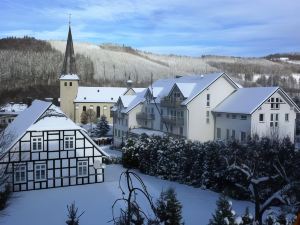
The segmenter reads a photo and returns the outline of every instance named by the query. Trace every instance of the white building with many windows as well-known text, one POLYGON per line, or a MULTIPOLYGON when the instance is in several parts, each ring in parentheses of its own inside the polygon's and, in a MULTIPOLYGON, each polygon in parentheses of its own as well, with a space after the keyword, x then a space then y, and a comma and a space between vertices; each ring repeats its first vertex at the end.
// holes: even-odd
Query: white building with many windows
POLYGON ((195 75, 166 79, 162 79, 155 82, 145 91, 135 95, 120 97, 114 108, 114 135, 115 145, 118 145, 127 138, 128 134, 139 134, 141 133, 162 135, 167 134, 184 137, 191 140, 205 141, 216 140, 216 139, 223 140, 234 138, 240 141, 245 141, 248 136, 252 136, 256 134, 261 137, 264 136, 275 136, 280 138, 288 136, 294 141, 295 123, 296 113, 299 113, 299 108, 283 90, 278 87, 269 87, 243 88, 232 80, 229 76, 224 73, 213 73, 205 75, 195 75))
POLYGON ((20 191, 68 186, 102 182, 104 181, 104 170, 102 162, 103 157, 107 156, 91 139, 87 134, 85 130, 78 126, 63 113, 59 108, 48 102, 35 100, 30 107, 25 110, 5 129, 4 134, 0 140, 0 145, 1 159, 0 157, 1 172, 5 172, 14 191, 20 191))

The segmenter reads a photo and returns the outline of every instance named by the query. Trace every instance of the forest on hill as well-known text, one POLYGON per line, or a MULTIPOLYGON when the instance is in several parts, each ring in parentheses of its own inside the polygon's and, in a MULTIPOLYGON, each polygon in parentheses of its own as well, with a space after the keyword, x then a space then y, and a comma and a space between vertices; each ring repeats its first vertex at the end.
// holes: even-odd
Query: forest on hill
MULTIPOLYGON (((4 102, 11 101, 25 101, 25 97, 38 98, 42 98, 51 97, 55 98, 59 97, 59 84, 58 80, 62 66, 63 58, 63 53, 54 49, 48 42, 29 37, 20 38, 10 37, 8 38, 0 39, 0 101, 4 102)), ((93 68, 93 62, 87 57, 80 54, 76 54, 77 66, 79 72, 85 80, 90 80, 92 81, 94 73, 93 68)))
MULTIPOLYGON (((154 80, 170 76, 194 74, 203 74, 213 72, 225 72, 234 78, 236 81, 245 86, 270 86, 279 85, 293 96, 299 96, 300 71, 299 54, 276 54, 260 58, 227 57, 223 56, 204 55, 198 57, 194 57, 175 55, 162 55, 141 51, 128 46, 112 44, 103 44, 99 45, 88 43, 83 43, 75 42, 74 44, 78 74, 81 78, 80 85, 97 86, 126 86, 126 80, 130 78, 134 82, 134 86, 149 86, 152 76, 154 80), (281 61, 282 58, 290 60, 281 61)), ((44 41, 29 37, 18 38, 12 37, 0 39, 0 99, 2 102, 13 101, 23 101, 25 97, 38 98, 52 97, 55 98, 59 97, 59 84, 58 79, 61 71, 66 43, 65 41, 44 41)))

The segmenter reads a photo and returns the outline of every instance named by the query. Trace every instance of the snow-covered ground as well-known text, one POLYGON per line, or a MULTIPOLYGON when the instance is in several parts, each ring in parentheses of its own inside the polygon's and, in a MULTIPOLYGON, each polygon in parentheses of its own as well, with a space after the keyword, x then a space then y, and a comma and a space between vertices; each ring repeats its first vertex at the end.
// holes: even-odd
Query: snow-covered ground
MULTIPOLYGON (((120 173, 124 170, 121 165, 108 165, 105 171, 105 183, 84 185, 60 188, 14 193, 11 201, 8 207, 0 218, 0 224, 13 225, 23 224, 38 225, 44 225, 65 224, 67 214, 67 210, 66 206, 74 201, 79 209, 79 212, 86 211, 80 219, 80 225, 98 225, 105 224, 112 219, 112 204, 117 198, 121 197, 121 193, 118 187, 118 181, 120 173)), ((209 191, 159 179, 151 176, 143 175, 139 173, 154 199, 158 198, 161 191, 171 187, 175 188, 178 198, 183 205, 183 217, 186 225, 206 225, 215 209, 215 203, 219 194, 209 191)), ((238 213, 242 213, 248 205, 253 212, 253 206, 251 203, 242 201, 233 201, 233 208, 238 213)))

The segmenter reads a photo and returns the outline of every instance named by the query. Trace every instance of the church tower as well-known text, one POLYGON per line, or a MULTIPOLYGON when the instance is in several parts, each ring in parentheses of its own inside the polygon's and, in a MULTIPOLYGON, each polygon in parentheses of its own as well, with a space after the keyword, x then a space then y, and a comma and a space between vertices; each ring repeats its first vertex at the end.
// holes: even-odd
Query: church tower
POLYGON ((63 65, 61 74, 60 79, 60 105, 61 109, 68 117, 74 121, 75 121, 75 108, 74 101, 77 95, 79 82, 79 77, 77 74, 73 44, 71 28, 69 24, 68 40, 67 38, 67 41, 66 48, 63 65))

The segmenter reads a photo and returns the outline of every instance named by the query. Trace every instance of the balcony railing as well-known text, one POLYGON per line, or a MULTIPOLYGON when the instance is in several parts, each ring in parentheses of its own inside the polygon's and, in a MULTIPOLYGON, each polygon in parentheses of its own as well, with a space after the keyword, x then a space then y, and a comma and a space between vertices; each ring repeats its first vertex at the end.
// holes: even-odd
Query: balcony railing
POLYGON ((183 117, 179 117, 166 115, 164 116, 162 116, 162 122, 173 125, 181 126, 184 125, 184 119, 183 117))
POLYGON ((181 102, 184 100, 180 99, 174 99, 166 97, 162 99, 161 100, 160 105, 163 107, 179 108, 181 107, 181 102))
POLYGON ((155 115, 151 113, 139 112, 141 113, 137 113, 136 115, 136 119, 139 120, 153 120, 155 119, 155 115))

